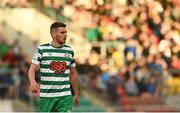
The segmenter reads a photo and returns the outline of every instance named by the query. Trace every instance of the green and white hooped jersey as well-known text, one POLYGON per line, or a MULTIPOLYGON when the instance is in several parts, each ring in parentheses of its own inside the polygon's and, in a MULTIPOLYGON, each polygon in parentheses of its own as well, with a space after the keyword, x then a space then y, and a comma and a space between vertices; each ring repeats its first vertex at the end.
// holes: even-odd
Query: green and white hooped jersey
POLYGON ((70 68, 76 66, 74 56, 74 52, 71 47, 70 47, 66 45, 62 45, 62 46, 58 48, 54 47, 50 44, 43 44, 45 45, 40 45, 36 50, 34 54, 32 59, 32 63, 36 64, 40 66, 40 73, 41 77, 40 84, 40 97, 59 97, 69 95, 73 95, 71 94, 70 85, 70 81, 69 77, 70 73, 70 68))

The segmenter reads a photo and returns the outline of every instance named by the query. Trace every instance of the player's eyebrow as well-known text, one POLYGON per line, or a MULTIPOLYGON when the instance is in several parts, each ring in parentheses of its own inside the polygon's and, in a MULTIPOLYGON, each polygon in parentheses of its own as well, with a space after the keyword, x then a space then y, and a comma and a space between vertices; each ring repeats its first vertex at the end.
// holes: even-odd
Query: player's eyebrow
POLYGON ((67 33, 67 31, 62 31, 59 33, 67 33))

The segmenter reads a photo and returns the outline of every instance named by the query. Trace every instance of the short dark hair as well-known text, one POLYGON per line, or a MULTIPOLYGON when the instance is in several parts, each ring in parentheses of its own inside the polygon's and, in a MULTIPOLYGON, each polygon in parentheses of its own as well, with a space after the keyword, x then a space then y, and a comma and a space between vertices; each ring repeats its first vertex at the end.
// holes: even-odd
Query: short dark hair
POLYGON ((52 33, 52 30, 57 28, 60 27, 66 27, 66 24, 59 22, 54 22, 50 27, 50 33, 52 33))

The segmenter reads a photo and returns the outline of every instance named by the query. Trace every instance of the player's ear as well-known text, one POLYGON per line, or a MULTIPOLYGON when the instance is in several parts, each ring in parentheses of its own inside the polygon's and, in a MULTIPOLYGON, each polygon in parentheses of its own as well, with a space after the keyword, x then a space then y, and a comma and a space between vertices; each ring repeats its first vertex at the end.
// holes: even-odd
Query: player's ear
POLYGON ((56 32, 54 31, 52 31, 51 36, 52 34, 52 38, 56 37, 56 32))

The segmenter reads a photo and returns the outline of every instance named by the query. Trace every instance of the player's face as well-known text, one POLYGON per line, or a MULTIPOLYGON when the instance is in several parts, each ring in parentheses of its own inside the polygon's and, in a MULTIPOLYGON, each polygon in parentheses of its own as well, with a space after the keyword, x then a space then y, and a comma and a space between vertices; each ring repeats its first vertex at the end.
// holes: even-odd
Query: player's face
POLYGON ((59 27, 56 32, 55 39, 57 42, 57 43, 62 44, 64 44, 66 41, 67 33, 67 29, 64 27, 59 27))

